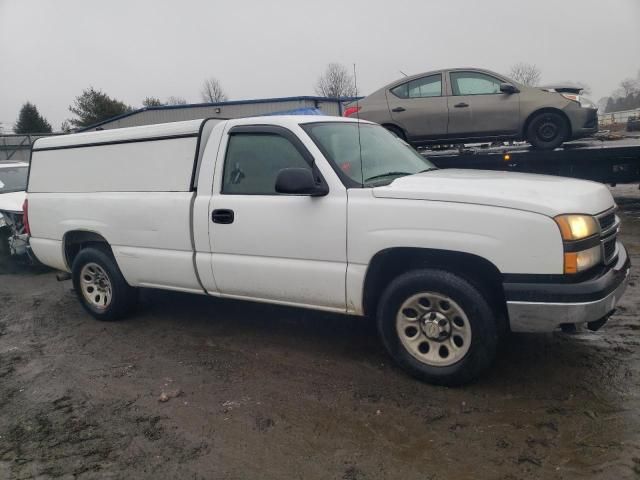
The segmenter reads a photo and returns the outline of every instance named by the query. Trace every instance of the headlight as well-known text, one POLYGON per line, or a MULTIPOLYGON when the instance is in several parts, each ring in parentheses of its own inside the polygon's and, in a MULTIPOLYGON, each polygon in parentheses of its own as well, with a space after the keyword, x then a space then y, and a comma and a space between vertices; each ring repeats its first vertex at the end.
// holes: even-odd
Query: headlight
POLYGON ((564 93, 560 93, 563 97, 567 99, 575 102, 580 103, 580 97, 578 94, 564 93))
POLYGON ((595 218, 589 215, 581 215, 571 214, 569 215, 560 215, 554 219, 559 226, 563 240, 568 241, 582 240, 598 233, 599 232, 599 228, 595 218))
POLYGON ((3 215, 1 213, 0 216, 0 228, 1 228, 7 225, 6 221, 3 215))
POLYGON ((602 259, 602 251, 599 244, 583 251, 575 252, 564 252, 564 274, 575 274, 586 270, 598 264, 602 259))
POLYGON ((581 95, 579 100, 581 107, 586 108, 597 109, 598 107, 590 100, 582 96, 581 95))
POLYGON ((564 255, 564 274, 575 274, 586 270, 598 264, 602 261, 602 251, 598 235, 600 231, 599 226, 595 218, 589 215, 570 214, 558 216, 554 219, 559 227, 563 241, 564 255))
POLYGON ((583 108, 590 108, 597 109, 597 106, 590 100, 585 97, 578 94, 566 93, 560 93, 563 97, 569 100, 577 103, 583 108))

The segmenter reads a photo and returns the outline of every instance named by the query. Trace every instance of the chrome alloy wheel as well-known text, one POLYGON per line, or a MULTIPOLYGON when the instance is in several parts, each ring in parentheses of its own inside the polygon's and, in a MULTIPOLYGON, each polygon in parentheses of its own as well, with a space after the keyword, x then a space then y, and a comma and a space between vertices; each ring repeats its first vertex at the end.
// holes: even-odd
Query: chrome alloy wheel
POLYGON ((111 303, 112 297, 112 287, 110 278, 102 267, 95 263, 88 263, 82 267, 80 277, 81 289, 84 299, 94 308, 100 310, 104 310, 108 308, 111 303))
POLYGON ((405 349, 417 360, 428 365, 441 367, 451 365, 462 359, 468 351, 471 344, 472 333, 470 324, 465 313, 459 305, 450 298, 443 294, 432 292, 421 292, 410 297, 401 305, 396 316, 396 331, 405 349))

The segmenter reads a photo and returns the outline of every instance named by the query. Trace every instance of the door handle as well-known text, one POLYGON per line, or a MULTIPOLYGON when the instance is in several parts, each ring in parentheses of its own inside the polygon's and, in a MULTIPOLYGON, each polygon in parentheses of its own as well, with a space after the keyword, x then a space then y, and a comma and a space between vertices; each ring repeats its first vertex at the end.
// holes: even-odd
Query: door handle
POLYGON ((392 112, 396 112, 397 113, 406 111, 406 109, 402 107, 397 107, 392 109, 392 112))
POLYGON ((455 108, 464 108, 470 106, 467 103, 461 102, 454 105, 455 108))
POLYGON ((212 211, 211 218, 213 223, 226 224, 230 224, 234 222, 234 211, 229 209, 216 209, 212 211))

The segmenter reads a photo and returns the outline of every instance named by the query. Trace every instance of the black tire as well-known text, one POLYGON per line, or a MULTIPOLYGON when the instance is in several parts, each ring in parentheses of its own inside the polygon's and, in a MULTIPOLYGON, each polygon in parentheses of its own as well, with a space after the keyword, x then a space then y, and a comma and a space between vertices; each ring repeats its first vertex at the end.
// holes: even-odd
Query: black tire
MULTIPOLYGON (((385 347, 396 362, 413 376, 432 384, 453 386, 465 384, 479 377, 492 363, 496 355, 499 333, 497 317, 492 308, 480 291, 466 280, 444 270, 426 269, 407 273, 395 278, 384 292, 378 305, 377 316, 378 330, 385 347), (447 297, 459 307, 468 321, 467 328, 471 331, 469 345, 465 346, 466 353, 450 365, 434 365, 420 360, 405 347, 396 328, 396 316, 401 314, 400 309, 407 300, 425 292, 433 293, 447 297)), ((455 332, 451 323, 450 331, 451 336, 446 340, 431 343, 450 348, 455 332)), ((431 313, 425 313, 422 317, 418 316, 416 326, 420 325, 417 335, 427 335, 421 327, 431 313)))
POLYGON ((534 148, 544 150, 551 150, 558 147, 569 138, 570 134, 568 122, 561 114, 552 112, 542 112, 533 116, 528 125, 526 134, 527 140, 534 148))
MULTIPOLYGON (((137 302, 137 290, 128 285, 118 267, 116 262, 108 248, 100 246, 86 248, 81 250, 73 261, 72 270, 72 279, 75 291, 84 309, 95 318, 102 321, 112 321, 124 318, 133 310, 137 302), (98 265, 106 275, 111 286, 110 292, 111 294, 108 306, 99 308, 85 298, 81 277, 84 268, 92 264, 98 265)), ((98 297, 99 292, 95 291, 98 297)))
POLYGON ((406 136, 403 130, 393 125, 384 125, 384 129, 385 128, 394 135, 404 141, 407 141, 406 136))

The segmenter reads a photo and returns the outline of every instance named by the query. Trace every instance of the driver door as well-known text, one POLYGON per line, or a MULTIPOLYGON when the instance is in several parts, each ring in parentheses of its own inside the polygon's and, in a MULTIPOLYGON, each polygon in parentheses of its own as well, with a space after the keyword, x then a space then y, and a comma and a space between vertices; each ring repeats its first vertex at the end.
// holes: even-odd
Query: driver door
POLYGON ((520 125, 519 111, 520 107, 518 93, 501 93, 500 88, 502 80, 482 72, 472 71, 454 71, 449 72, 451 95, 447 97, 449 114, 448 136, 452 138, 469 138, 496 135, 514 135, 518 133, 520 125))
POLYGON ((275 190, 276 177, 282 168, 308 168, 323 182, 322 176, 314 164, 313 158, 301 141, 289 129, 273 126, 239 126, 232 128, 220 150, 216 167, 216 180, 209 208, 209 234, 213 273, 219 292, 224 296, 261 300, 344 311, 346 307, 345 294, 346 256, 346 190, 332 187, 328 195, 320 196, 278 194, 275 190))

